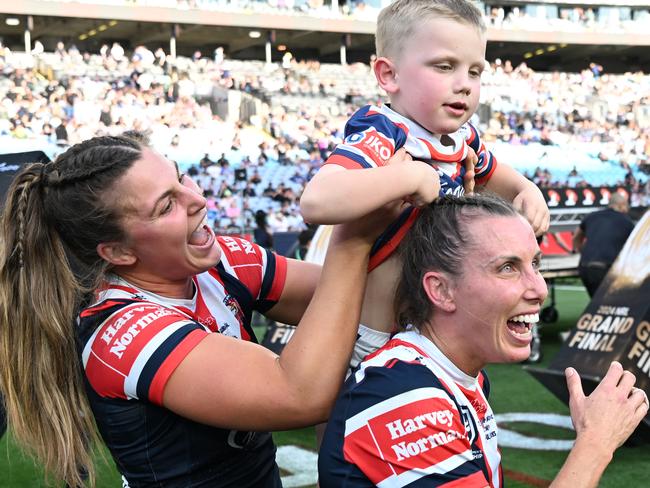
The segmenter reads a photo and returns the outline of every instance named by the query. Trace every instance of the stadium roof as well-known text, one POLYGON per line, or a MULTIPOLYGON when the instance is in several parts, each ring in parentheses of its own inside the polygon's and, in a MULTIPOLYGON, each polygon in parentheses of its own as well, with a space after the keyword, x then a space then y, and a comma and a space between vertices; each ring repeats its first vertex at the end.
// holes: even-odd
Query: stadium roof
MULTIPOLYGON (((276 49, 283 44, 298 59, 317 59, 327 62, 337 62, 342 41, 347 47, 347 60, 367 62, 374 49, 374 22, 342 18, 323 18, 267 12, 258 13, 157 7, 101 5, 75 2, 24 1, 11 3, 5 0, 0 8, 0 36, 13 49, 22 49, 24 28, 29 14, 33 20, 32 40, 39 40, 51 51, 58 40, 62 40, 68 44, 75 43, 79 49, 97 52, 102 44, 117 41, 127 48, 143 44, 151 48, 163 47, 167 51, 173 28, 177 34, 177 53, 190 54, 197 49, 209 56, 217 46, 224 46, 227 56, 244 59, 264 59, 264 44, 271 35, 273 39, 273 61, 279 60, 283 54, 276 49), (7 25, 5 20, 10 17, 19 18, 19 25, 7 25), (259 32, 259 38, 249 37, 252 30, 259 32)), ((591 62, 599 63, 609 72, 650 71, 650 33, 580 32, 555 32, 489 28, 488 60, 509 59, 517 64, 523 60, 537 70, 556 69, 572 72, 584 68, 591 62)))

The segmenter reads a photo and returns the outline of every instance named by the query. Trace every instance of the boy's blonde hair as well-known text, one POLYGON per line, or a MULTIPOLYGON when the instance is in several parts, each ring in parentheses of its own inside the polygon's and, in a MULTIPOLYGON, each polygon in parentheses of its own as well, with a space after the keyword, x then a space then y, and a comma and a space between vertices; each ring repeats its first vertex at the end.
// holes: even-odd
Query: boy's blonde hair
POLYGON ((415 30, 422 22, 434 18, 442 18, 449 19, 475 26, 483 33, 486 29, 481 10, 470 0, 395 0, 381 11, 378 17, 376 33, 376 52, 378 57, 396 58, 399 53, 403 51, 405 40, 412 37, 415 30))

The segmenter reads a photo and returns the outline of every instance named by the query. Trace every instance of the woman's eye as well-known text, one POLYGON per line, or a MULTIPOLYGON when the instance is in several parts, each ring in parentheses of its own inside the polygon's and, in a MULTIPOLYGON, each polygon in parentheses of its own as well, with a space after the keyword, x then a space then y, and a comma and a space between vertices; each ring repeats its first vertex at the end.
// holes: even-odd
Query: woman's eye
POLYGON ((161 213, 162 214, 166 214, 170 212, 172 210, 173 204, 172 200, 170 199, 163 209, 161 213))
POLYGON ((182 184, 184 179, 186 175, 186 173, 181 173, 178 178, 178 181, 182 184))
POLYGON ((508 263, 506 264, 504 264, 501 268, 502 271, 506 272, 510 272, 514 271, 514 267, 512 264, 508 263))

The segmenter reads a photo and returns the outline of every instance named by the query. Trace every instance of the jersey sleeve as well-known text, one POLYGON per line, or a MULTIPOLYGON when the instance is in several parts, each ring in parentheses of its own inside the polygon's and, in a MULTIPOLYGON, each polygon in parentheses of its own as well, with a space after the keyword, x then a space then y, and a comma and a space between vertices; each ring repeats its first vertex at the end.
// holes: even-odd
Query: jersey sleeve
POLYGON ((407 134, 404 127, 396 124, 372 106, 365 106, 354 114, 347 123, 344 132, 345 138, 343 142, 337 146, 324 164, 336 164, 348 169, 370 168, 384 166, 393 154, 405 144, 407 134))
MULTIPOLYGON (((349 413, 343 425, 343 455, 345 462, 354 467, 351 472, 345 474, 346 480, 353 479, 356 471, 360 477, 359 482, 349 486, 365 486, 360 479, 365 478, 377 486, 403 487, 415 482, 423 486, 485 487, 488 483, 480 466, 474 460, 471 444, 463 418, 456 403, 432 372, 422 365, 398 361, 381 368, 368 368, 362 381, 350 390, 345 400, 348 404, 344 410, 349 413)), ((325 486, 337 486, 335 482, 325 486)))
POLYGON ((247 289, 254 301, 253 305, 256 310, 264 312, 271 308, 279 300, 286 281, 287 269, 287 261, 285 257, 276 254, 246 240, 239 238, 227 236, 220 236, 218 240, 223 252, 222 261, 225 265, 227 272, 236 278, 247 289))
POLYGON ((482 185, 486 184, 496 168, 498 163, 491 151, 487 150, 481 139, 477 129, 469 122, 462 126, 466 136, 466 143, 474 150, 477 155, 478 159, 475 169, 475 180, 477 184, 482 185))
POLYGON ((208 333, 202 326, 175 310, 151 302, 137 302, 121 308, 106 319, 95 331, 85 345, 82 356, 85 375, 91 387, 102 397, 126 399, 137 399, 162 405, 164 387, 174 370, 187 355, 208 333))

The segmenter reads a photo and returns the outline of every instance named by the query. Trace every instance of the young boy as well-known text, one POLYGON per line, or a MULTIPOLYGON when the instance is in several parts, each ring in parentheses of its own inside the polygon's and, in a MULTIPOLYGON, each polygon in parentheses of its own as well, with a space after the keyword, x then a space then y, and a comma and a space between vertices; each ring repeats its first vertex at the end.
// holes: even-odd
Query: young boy
POLYGON ((384 343, 392 327, 394 289, 399 263, 392 253, 417 216, 417 207, 425 205, 441 194, 464 194, 464 181, 475 175, 472 171, 474 161, 477 190, 487 189, 513 202, 530 221, 539 236, 548 229, 549 213, 542 194, 534 184, 511 168, 501 164, 485 149, 476 130, 468 121, 479 105, 480 79, 485 64, 486 38, 482 13, 468 0, 396 0, 380 12, 376 35, 377 58, 373 67, 377 81, 390 97, 390 105, 363 107, 354 114, 346 125, 344 142, 340 144, 307 186, 301 199, 301 209, 304 219, 310 223, 333 224, 355 219, 387 203, 402 199, 410 205, 376 243, 369 267, 370 272, 361 319, 362 325, 360 331, 361 342, 367 341, 368 351, 384 343), (405 148, 414 161, 386 164, 399 148, 405 148))

